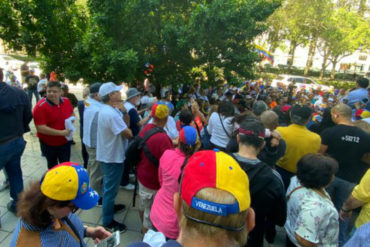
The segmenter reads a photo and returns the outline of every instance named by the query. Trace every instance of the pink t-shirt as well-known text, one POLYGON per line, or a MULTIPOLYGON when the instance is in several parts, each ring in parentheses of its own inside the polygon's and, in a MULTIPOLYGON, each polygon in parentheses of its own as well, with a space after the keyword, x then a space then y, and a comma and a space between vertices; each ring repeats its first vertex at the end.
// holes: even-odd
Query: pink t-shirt
POLYGON ((185 159, 185 155, 178 149, 173 150, 166 150, 160 159, 160 163, 158 172, 159 176, 159 181, 161 186, 156 195, 152 206, 151 211, 150 217, 153 224, 156 229, 161 232, 168 238, 172 239, 176 239, 179 233, 179 229, 176 212, 175 212, 173 204, 173 196, 175 192, 179 192, 179 188, 178 179, 180 175, 181 171, 181 167, 185 159))

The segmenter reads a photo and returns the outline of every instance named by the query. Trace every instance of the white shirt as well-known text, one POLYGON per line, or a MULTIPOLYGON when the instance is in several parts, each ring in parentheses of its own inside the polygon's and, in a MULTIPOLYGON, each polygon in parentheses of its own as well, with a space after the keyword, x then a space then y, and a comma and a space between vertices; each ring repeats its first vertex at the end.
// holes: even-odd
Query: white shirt
POLYGON ((98 113, 100 109, 103 105, 102 103, 90 97, 85 101, 85 107, 83 117, 83 143, 87 146, 91 148, 96 148, 97 134, 97 121, 98 113))
POLYGON ((213 112, 215 113, 212 113, 208 123, 207 129, 211 137, 210 141, 215 145, 225 148, 230 140, 229 136, 233 135, 232 134, 233 126, 232 121, 233 117, 229 117, 225 118, 224 116, 221 116, 221 119, 226 130, 228 134, 226 134, 224 129, 222 126, 219 115, 217 112, 213 112))
POLYGON ((46 87, 47 81, 46 77, 45 79, 42 79, 38 82, 37 87, 37 92, 41 92, 44 88, 44 84, 46 87))
POLYGON ((128 144, 128 140, 121 135, 121 132, 128 128, 123 119, 123 114, 117 109, 109 105, 104 104, 100 109, 98 115, 98 126, 97 137, 96 160, 98 161, 108 163, 123 163, 125 159, 125 153, 128 144))
MULTIPOLYGON (((296 232, 301 237, 310 242, 314 243, 319 247, 337 247, 338 245, 339 224, 338 219, 338 213, 333 204, 328 193, 325 192, 326 197, 321 196, 320 194, 311 189, 302 187, 291 194, 290 198, 287 205, 287 219, 285 225, 286 232, 289 238, 296 246, 300 246, 295 237, 296 232)), ((287 193, 288 196, 293 190, 301 185, 295 175, 291 180, 287 193)))

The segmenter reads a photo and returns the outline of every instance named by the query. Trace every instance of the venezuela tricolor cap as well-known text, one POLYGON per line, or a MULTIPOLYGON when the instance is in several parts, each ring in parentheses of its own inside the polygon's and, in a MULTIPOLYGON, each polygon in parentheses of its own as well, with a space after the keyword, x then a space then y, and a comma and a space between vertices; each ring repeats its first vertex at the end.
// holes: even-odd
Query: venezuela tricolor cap
POLYGON ((241 168, 237 162, 230 156, 224 152, 218 151, 207 150, 195 153, 189 160, 185 167, 181 183, 181 197, 190 207, 208 213, 223 216, 234 214, 247 210, 250 206, 250 201, 249 180, 246 173, 241 168), (228 192, 234 196, 237 202, 233 204, 221 204, 196 198, 196 194, 203 188, 214 188, 228 192))
POLYGON ((78 164, 70 162, 64 162, 48 170, 45 175, 41 181, 41 192, 46 196, 54 200, 61 201, 70 201, 77 207, 81 209, 86 210, 93 208, 97 203, 99 199, 98 193, 89 186, 89 179, 87 171, 83 167, 78 164))
POLYGON ((152 117, 159 118, 157 119, 162 119, 166 118, 169 114, 169 109, 167 105, 165 103, 161 102, 156 102, 152 107, 152 117))

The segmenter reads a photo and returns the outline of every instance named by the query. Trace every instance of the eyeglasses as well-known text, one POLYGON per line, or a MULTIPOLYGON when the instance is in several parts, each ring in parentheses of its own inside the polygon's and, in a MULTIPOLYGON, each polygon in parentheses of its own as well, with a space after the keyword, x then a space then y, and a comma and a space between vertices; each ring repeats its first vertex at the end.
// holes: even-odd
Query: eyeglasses
POLYGON ((67 208, 68 206, 73 214, 77 212, 79 208, 72 204, 73 205, 68 205, 67 208))
POLYGON ((60 208, 67 207, 71 210, 72 213, 76 213, 77 212, 79 208, 75 206, 75 205, 70 202, 69 202, 65 204, 63 203, 60 205, 59 206, 60 208))

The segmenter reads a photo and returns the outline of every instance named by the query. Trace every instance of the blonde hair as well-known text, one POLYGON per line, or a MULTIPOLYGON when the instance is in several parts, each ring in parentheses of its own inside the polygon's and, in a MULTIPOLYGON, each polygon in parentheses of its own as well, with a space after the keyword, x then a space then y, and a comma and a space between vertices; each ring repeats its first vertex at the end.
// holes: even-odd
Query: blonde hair
MULTIPOLYGON (((179 222, 180 227, 184 232, 191 233, 188 235, 193 236, 197 234, 206 238, 222 238, 226 236, 229 244, 226 246, 243 246, 247 242, 248 230, 246 226, 247 210, 236 214, 225 216, 216 215, 197 210, 188 206, 186 202, 182 200, 183 209, 181 218, 179 222), (244 229, 240 231, 230 231, 217 227, 196 222, 185 217, 186 216, 223 226, 227 227, 238 228, 244 225, 244 229)), ((196 193, 196 198, 212 202, 226 204, 234 204, 236 200, 233 195, 226 191, 213 188, 205 188, 196 193)), ((224 238, 219 242, 225 242, 224 238)))
POLYGON ((279 124, 279 118, 277 114, 273 111, 272 110, 268 110, 268 111, 263 112, 260 117, 261 122, 262 122, 266 129, 267 128, 271 130, 274 130, 279 124))

